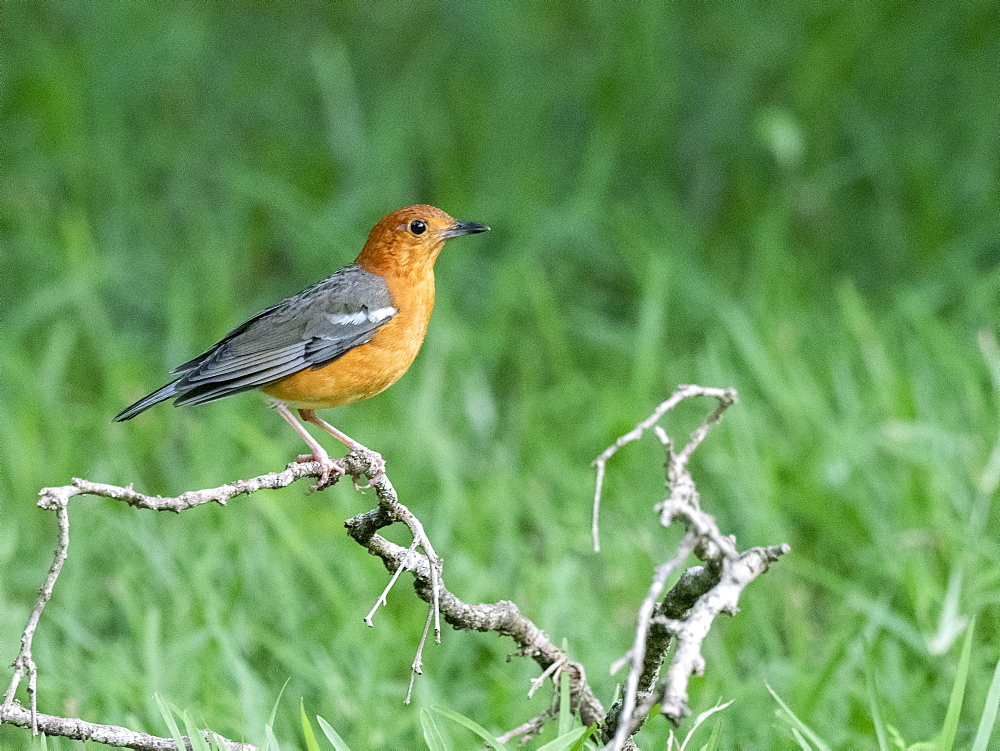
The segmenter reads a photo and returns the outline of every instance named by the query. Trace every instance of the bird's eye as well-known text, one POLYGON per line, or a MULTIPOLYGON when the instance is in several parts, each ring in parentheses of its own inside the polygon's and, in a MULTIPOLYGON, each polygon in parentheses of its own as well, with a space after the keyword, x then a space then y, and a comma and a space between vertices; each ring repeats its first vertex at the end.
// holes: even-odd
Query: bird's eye
POLYGON ((411 232, 415 235, 420 235, 424 233, 427 228, 425 222, 419 220, 415 220, 410 223, 409 227, 411 232))

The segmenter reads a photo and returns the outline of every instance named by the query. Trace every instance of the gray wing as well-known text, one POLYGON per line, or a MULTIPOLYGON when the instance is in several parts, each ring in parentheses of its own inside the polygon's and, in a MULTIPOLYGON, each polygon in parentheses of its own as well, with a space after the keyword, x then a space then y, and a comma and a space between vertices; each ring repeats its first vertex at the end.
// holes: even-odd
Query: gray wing
POLYGON ((115 420, 129 419, 157 402, 176 396, 175 405, 203 403, 262 386, 306 368, 316 368, 335 360, 354 348, 369 341, 397 312, 384 279, 351 264, 326 279, 258 314, 234 329, 202 354, 171 371, 179 376, 172 382, 122 411, 115 420))

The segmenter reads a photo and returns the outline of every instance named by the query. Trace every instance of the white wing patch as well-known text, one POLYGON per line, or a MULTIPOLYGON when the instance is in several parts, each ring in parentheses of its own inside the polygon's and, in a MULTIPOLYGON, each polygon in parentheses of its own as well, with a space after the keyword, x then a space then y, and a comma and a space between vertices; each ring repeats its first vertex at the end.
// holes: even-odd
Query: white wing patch
POLYGON ((368 320, 372 323, 378 323, 391 317, 399 311, 394 307, 389 306, 381 308, 368 312, 368 320))
POLYGON ((361 311, 354 313, 348 313, 328 314, 328 319, 331 323, 339 325, 359 325, 365 323, 379 323, 395 315, 399 311, 392 306, 388 306, 371 311, 361 311))
POLYGON ((328 315, 328 319, 331 323, 340 325, 355 324, 359 324, 364 323, 367 319, 367 314, 363 312, 358 312, 351 314, 346 314, 342 313, 338 314, 332 314, 328 315))

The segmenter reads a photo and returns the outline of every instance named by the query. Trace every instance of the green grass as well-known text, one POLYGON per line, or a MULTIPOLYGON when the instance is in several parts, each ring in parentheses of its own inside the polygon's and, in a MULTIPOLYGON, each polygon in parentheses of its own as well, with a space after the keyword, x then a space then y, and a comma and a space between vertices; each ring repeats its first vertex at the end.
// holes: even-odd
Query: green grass
MULTIPOLYGON (((742 397, 694 460, 704 503, 744 545, 790 542, 794 552, 745 592, 738 617, 718 623, 706 645, 707 673, 690 684, 695 715, 723 700, 719 748, 798 748, 800 743, 765 681, 809 731, 833 748, 877 748, 880 738, 931 741, 954 720, 955 748, 969 747, 986 712, 1000 634, 1000 529, 995 504, 1000 473, 1000 356, 978 332, 1000 330, 998 23, 991 3, 937 6, 649 3, 440 3, 428 6, 0 3, 0 661, 8 663, 52 553, 55 520, 33 506, 38 488, 81 476, 167 494, 278 469, 302 447, 253 394, 183 411, 160 407, 125 425, 109 418, 245 317, 350 262, 375 220, 398 206, 427 201, 495 231, 451 244, 438 263, 438 304, 426 345, 409 375, 381 397, 330 414, 336 425, 384 454, 401 497, 421 518, 446 562, 447 585, 467 602, 511 598, 556 640, 565 639, 608 705, 616 685, 605 668, 625 651, 653 566, 667 557, 678 532, 657 528, 650 508, 662 495, 661 459, 652 440, 617 455, 609 469, 599 557, 589 552, 591 458, 683 382, 736 387, 742 397), (948 714, 967 622, 977 617, 959 714, 948 714)), ((421 710, 441 705, 499 734, 539 712, 551 695, 525 698, 535 668, 494 635, 446 632, 441 646, 429 646, 411 706, 401 704, 425 612, 402 583, 368 630, 361 621, 387 579, 380 564, 345 536, 341 522, 373 502, 342 486, 311 497, 300 487, 173 516, 140 512, 92 498, 73 502, 71 554, 36 641, 41 709, 168 735, 156 696, 227 737, 304 749, 300 705, 323 717, 353 749, 422 747, 421 710)), ((642 747, 665 747, 667 723, 654 718, 638 736, 642 747)), ((0 748, 38 748, 23 731, 2 726, 0 748)), ((701 404, 668 421, 681 436, 699 419, 701 404)), ((469 743, 460 727, 438 720, 443 743, 469 743)))

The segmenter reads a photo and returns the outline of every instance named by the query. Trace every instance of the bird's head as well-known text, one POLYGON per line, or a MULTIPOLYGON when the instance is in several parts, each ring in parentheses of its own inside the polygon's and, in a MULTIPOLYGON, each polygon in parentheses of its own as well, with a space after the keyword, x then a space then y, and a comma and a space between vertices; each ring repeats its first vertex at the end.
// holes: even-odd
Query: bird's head
POLYGON ((473 222, 459 222, 440 209, 427 205, 414 205, 397 210, 387 215, 374 226, 363 249, 356 262, 368 271, 382 275, 407 275, 413 273, 425 273, 433 264, 447 240, 464 235, 488 231, 491 227, 473 222))

